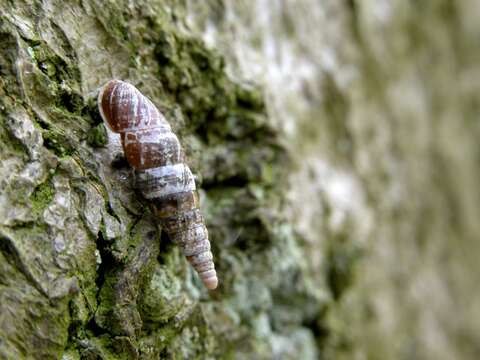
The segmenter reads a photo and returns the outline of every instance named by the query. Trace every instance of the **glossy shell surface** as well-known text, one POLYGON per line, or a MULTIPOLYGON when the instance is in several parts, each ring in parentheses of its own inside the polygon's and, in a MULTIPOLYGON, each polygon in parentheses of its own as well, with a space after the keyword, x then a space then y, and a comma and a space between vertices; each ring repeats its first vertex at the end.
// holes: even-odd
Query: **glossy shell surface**
POLYGON ((150 201, 156 217, 173 242, 177 244, 199 275, 207 289, 215 289, 218 283, 206 227, 201 213, 193 175, 185 161, 184 154, 177 136, 172 132, 170 125, 154 104, 132 85, 121 80, 111 80, 101 88, 98 99, 99 111, 106 125, 114 132, 120 134, 123 149, 128 163, 135 169, 136 185, 144 197, 150 201))

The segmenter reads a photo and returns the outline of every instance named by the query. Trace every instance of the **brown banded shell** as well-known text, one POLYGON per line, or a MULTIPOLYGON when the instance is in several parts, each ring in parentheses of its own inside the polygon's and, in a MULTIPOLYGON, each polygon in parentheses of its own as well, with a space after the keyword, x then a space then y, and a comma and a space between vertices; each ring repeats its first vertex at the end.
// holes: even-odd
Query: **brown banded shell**
POLYGON ((98 101, 100 113, 107 126, 114 132, 120 134, 123 148, 128 163, 135 169, 136 185, 144 197, 149 200, 158 220, 173 242, 179 245, 189 262, 193 266, 208 289, 215 289, 218 283, 206 227, 200 211, 198 197, 193 176, 189 168, 184 162, 184 155, 179 140, 164 117, 150 100, 143 95, 131 84, 117 80, 110 80, 100 91, 98 101))

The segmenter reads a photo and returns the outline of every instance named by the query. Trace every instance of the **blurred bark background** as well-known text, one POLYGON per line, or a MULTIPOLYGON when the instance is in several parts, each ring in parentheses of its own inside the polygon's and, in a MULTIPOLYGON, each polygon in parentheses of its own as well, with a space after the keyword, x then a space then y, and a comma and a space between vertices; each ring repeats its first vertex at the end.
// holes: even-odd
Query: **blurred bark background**
POLYGON ((341 1, 188 1, 12 1, 0 0, 0 358, 118 359, 199 358, 273 359, 465 359, 474 358, 480 351, 479 235, 480 195, 477 184, 480 168, 479 125, 480 94, 480 5, 470 0, 409 2, 401 0, 341 1), (220 280, 219 290, 208 293, 176 247, 156 227, 149 210, 133 188, 131 171, 122 158, 118 141, 106 133, 96 107, 96 89, 113 77, 131 81, 161 109, 184 144, 192 170, 196 174, 220 280))

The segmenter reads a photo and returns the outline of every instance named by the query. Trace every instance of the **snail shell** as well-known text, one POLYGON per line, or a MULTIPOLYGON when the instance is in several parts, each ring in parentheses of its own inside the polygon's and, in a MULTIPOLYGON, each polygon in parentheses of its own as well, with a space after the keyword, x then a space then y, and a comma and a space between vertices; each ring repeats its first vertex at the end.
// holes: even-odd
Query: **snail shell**
POLYGON ((173 242, 179 245, 183 253, 197 272, 207 289, 215 289, 218 283, 206 227, 199 209, 199 202, 193 175, 185 163, 184 154, 177 136, 173 133, 169 124, 153 103, 129 83, 117 80, 110 80, 100 91, 98 101, 100 114, 107 125, 113 132, 120 134, 122 146, 128 163, 135 169, 136 186, 145 198, 149 200, 156 217, 173 242))

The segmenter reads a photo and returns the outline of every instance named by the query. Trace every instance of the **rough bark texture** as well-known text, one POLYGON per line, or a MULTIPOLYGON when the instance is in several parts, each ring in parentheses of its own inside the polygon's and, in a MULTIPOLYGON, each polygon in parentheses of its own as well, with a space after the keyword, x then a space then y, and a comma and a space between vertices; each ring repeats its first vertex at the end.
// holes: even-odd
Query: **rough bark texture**
POLYGON ((479 274, 480 195, 476 182, 480 173, 478 112, 480 87, 479 67, 480 7, 473 1, 295 1, 122 1, 0 1, 0 358, 126 359, 191 358, 285 359, 349 358, 473 358, 480 351, 479 274), (117 139, 105 131, 96 106, 96 90, 112 77, 132 82, 161 109, 179 136, 198 184, 220 282, 219 290, 208 293, 177 247, 156 227, 147 205, 133 188, 132 172, 122 157, 117 139))

